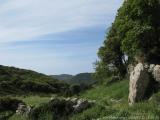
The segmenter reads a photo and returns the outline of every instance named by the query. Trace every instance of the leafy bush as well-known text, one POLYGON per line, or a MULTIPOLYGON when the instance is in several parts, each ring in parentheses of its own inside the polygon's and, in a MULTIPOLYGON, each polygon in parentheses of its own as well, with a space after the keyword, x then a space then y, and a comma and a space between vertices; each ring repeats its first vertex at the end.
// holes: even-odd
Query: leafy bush
POLYGON ((40 93, 53 93, 62 94, 62 96, 65 92, 69 91, 69 85, 63 82, 61 82, 49 76, 43 74, 28 70, 20 69, 12 67, 2 66, 0 64, 0 94, 6 95, 7 94, 17 94, 40 93))
POLYGON ((34 120, 39 120, 43 114, 44 116, 42 117, 44 117, 49 114, 50 116, 51 114, 53 115, 49 117, 51 117, 55 120, 58 120, 63 118, 67 119, 68 115, 69 115, 73 112, 72 103, 72 102, 65 101, 64 99, 55 99, 51 101, 50 102, 39 106, 33 109, 33 110, 30 115, 30 118, 34 120))
POLYGON ((16 111, 17 107, 18 109, 18 104, 20 103, 24 103, 22 100, 14 99, 7 97, 1 97, 0 100, 0 109, 1 113, 3 111, 8 111, 6 110, 11 111, 16 111))

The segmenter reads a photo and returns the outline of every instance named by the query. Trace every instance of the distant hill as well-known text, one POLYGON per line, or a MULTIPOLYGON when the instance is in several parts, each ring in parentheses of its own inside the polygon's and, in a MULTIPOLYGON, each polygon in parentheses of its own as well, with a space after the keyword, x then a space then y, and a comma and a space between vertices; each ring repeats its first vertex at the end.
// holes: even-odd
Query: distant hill
POLYGON ((62 74, 60 75, 52 75, 52 77, 59 80, 66 81, 70 80, 75 76, 67 74, 62 74))
POLYGON ((22 69, 17 68, 13 67, 4 66, 0 65, 0 95, 5 94, 3 95, 10 94, 16 94, 33 93, 60 93, 65 91, 63 90, 67 90, 69 86, 68 84, 61 82, 54 78, 40 73, 38 73, 34 71, 22 69))
POLYGON ((93 84, 96 80, 92 77, 92 73, 82 73, 75 75, 75 76, 67 74, 57 75, 52 75, 52 77, 57 79, 61 81, 64 81, 70 84, 84 84, 88 85, 93 84))

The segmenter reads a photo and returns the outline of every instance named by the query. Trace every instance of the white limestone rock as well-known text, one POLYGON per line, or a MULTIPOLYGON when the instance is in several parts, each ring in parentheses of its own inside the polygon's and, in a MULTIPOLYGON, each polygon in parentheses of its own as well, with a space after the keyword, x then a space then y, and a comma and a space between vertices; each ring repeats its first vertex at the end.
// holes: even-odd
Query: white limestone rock
POLYGON ((153 76, 155 80, 156 81, 160 83, 160 65, 156 65, 153 70, 153 76))
POLYGON ((134 69, 131 73, 130 77, 129 90, 129 101, 130 105, 134 103, 142 100, 146 91, 147 87, 148 87, 149 79, 148 68, 147 70, 146 66, 141 63, 138 63, 134 69))

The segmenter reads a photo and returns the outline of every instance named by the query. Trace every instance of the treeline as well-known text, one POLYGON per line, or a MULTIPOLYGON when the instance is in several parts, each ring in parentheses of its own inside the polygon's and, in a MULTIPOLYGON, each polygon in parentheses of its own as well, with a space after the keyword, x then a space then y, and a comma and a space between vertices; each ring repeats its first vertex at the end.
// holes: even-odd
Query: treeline
POLYGON ((0 95, 8 95, 13 94, 17 95, 38 94, 55 94, 67 96, 71 96, 77 94, 78 96, 79 92, 80 92, 88 88, 89 87, 82 84, 83 85, 70 85, 66 83, 53 78, 54 77, 49 76, 39 73, 29 70, 22 69, 11 67, 4 66, 0 66, 0 95))

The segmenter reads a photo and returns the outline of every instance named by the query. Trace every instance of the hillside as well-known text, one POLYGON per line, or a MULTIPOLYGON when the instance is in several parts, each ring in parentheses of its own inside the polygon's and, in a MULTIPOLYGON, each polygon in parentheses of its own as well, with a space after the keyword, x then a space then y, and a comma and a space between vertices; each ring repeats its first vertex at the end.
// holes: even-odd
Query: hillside
POLYGON ((21 69, 13 67, 9 67, 0 65, 0 94, 4 95, 9 94, 15 94, 32 93, 32 92, 39 93, 60 93, 60 92, 68 89, 68 85, 53 78, 49 76, 29 70, 21 69))
POLYGON ((51 75, 51 77, 52 77, 59 80, 67 82, 73 78, 75 76, 67 74, 66 74, 63 74, 59 75, 51 75))
MULTIPOLYGON (((102 84, 98 84, 91 89, 80 94, 81 95, 76 98, 82 98, 88 100, 95 101, 95 104, 90 108, 83 111, 83 112, 71 114, 67 117, 65 117, 65 119, 70 120, 94 120, 92 119, 99 120, 112 120, 113 118, 116 120, 122 119, 126 120, 130 119, 141 120, 143 119, 148 120, 159 120, 160 116, 160 110, 158 106, 160 105, 159 101, 160 99, 160 92, 156 93, 148 100, 139 103, 135 103, 135 105, 133 106, 129 106, 128 101, 128 96, 129 90, 128 92, 129 86, 129 81, 127 80, 123 80, 112 84, 109 85, 111 86, 106 86, 104 82, 103 86, 102 84)), ((53 118, 53 109, 46 109, 48 106, 53 105, 49 103, 50 99, 50 95, 49 97, 41 97, 33 96, 35 97, 19 98, 26 102, 29 105, 35 105, 39 108, 43 107, 46 111, 43 111, 43 114, 40 110, 36 115, 40 117, 38 118, 41 120, 52 120, 53 118), (41 104, 41 103, 45 103, 46 104, 41 104)), ((24 118, 24 116, 18 115, 14 115, 8 120, 22 120, 20 119, 29 120, 24 118)), ((55 105, 59 105, 62 111, 64 108, 60 106, 60 103, 54 103, 55 105)))
POLYGON ((81 93, 80 97, 85 99, 94 100, 96 101, 96 105, 91 108, 86 110, 79 114, 74 115, 70 117, 70 120, 91 120, 95 119, 104 120, 113 120, 111 119, 118 120, 120 119, 127 120, 133 119, 138 120, 143 120, 141 119, 150 120, 159 120, 160 116, 160 111, 159 107, 160 103, 160 92, 156 93, 148 100, 141 102, 137 103, 136 102, 134 106, 129 106, 128 102, 129 84, 128 85, 129 81, 127 80, 124 80, 117 82, 110 85, 111 86, 106 86, 104 82, 103 86, 102 84, 97 85, 93 88, 83 93, 81 93))
POLYGON ((82 73, 75 75, 76 76, 66 74, 58 75, 52 75, 52 77, 57 79, 61 81, 64 81, 70 84, 82 84, 89 85, 94 83, 97 81, 92 77, 92 73, 82 73))

